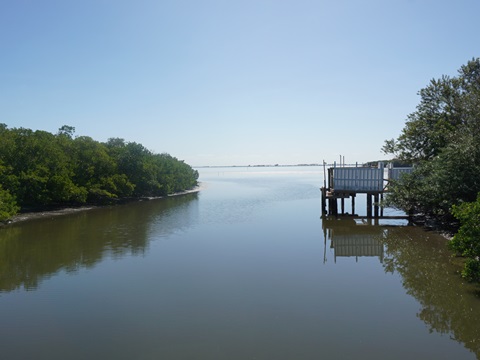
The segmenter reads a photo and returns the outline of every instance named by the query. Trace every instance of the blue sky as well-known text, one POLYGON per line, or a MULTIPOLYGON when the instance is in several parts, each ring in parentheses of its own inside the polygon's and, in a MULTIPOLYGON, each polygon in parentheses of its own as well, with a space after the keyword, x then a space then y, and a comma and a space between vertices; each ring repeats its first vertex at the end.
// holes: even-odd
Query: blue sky
POLYGON ((409 113, 413 112, 419 101, 418 91, 432 79, 444 74, 454 76, 462 64, 480 55, 479 26, 480 0, 329 0, 196 0, 81 0, 0 0, 0 122, 9 126, 44 130, 55 133, 64 124, 75 126, 77 136, 89 136, 102 142, 113 136, 141 143, 154 152, 166 152, 193 165, 233 165, 318 163, 336 161, 341 154, 350 163, 385 158, 380 150, 385 140, 398 136, 409 113))

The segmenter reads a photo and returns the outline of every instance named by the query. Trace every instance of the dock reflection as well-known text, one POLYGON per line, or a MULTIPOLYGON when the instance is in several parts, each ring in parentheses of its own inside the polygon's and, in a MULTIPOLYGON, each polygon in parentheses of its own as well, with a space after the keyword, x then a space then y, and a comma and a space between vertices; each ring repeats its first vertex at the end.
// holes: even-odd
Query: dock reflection
POLYGON ((324 264, 327 260, 327 241, 330 241, 330 247, 333 251, 335 263, 338 257, 355 257, 357 263, 360 257, 378 257, 380 262, 383 263, 384 255, 384 247, 382 239, 384 239, 388 230, 379 226, 375 226, 372 220, 357 220, 348 217, 342 218, 334 217, 328 218, 323 218, 322 225, 324 236, 324 264))

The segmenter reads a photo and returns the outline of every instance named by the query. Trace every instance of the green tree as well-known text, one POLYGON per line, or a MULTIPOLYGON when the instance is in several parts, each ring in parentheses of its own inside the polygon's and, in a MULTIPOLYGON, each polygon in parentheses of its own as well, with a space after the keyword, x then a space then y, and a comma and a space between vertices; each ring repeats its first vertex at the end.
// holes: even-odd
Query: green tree
POLYGON ((43 131, 34 131, 23 128, 10 129, 4 124, 0 124, 0 184, 3 188, 2 196, 6 199, 5 204, 15 201, 23 208, 42 207, 55 205, 80 204, 87 202, 100 203, 110 202, 120 197, 160 196, 193 188, 197 183, 198 173, 188 165, 167 154, 154 154, 142 145, 134 142, 126 142, 122 139, 111 139, 106 143, 98 142, 87 136, 73 137, 75 128, 67 125, 62 126, 56 135, 43 131))
POLYGON ((432 80, 428 86, 419 92, 421 99, 416 111, 409 115, 405 126, 398 138, 386 141, 382 151, 401 160, 413 163, 415 167, 413 174, 404 177, 391 185, 392 192, 386 202, 401 209, 439 218, 446 222, 452 220, 451 207, 462 202, 473 201, 480 190, 480 112, 480 59, 473 59, 459 69, 457 78, 444 76, 437 80, 432 80))
POLYGON ((69 139, 73 138, 73 136, 75 132, 75 127, 67 125, 63 125, 63 126, 59 128, 57 135, 61 136, 65 136, 69 138, 69 139))
POLYGON ((452 142, 440 151, 438 155, 429 161, 419 162, 412 174, 405 174, 398 182, 393 182, 390 186, 391 193, 387 196, 386 204, 394 206, 408 212, 412 212, 435 218, 447 225, 454 219, 451 213, 452 206, 464 202, 474 201, 478 192, 480 192, 480 144, 477 138, 470 134, 458 135, 458 142, 452 142))
POLYGON ((16 214, 20 209, 20 208, 17 204, 15 198, 10 194, 8 190, 4 190, 0 184, 0 222, 8 219, 12 216, 16 214))
POLYGON ((72 143, 72 155, 73 181, 87 192, 87 201, 96 201, 109 199, 117 197, 116 188, 105 186, 109 183, 107 179, 115 175, 116 165, 114 161, 110 156, 105 145, 86 136, 82 136, 74 139, 72 143))
POLYGON ((458 76, 454 77, 443 76, 439 79, 432 79, 427 87, 419 91, 420 101, 415 112, 408 115, 406 124, 398 138, 387 140, 382 150, 387 154, 392 154, 398 159, 415 163, 435 158, 447 145, 458 140, 458 133, 469 133, 475 136, 480 134, 479 124, 480 118, 480 59, 476 57, 460 68, 458 76))
POLYGON ((454 216, 460 221, 461 225, 458 231, 449 244, 450 248, 462 256, 467 258, 462 272, 462 276, 471 281, 480 281, 480 193, 475 202, 465 203, 458 205, 454 205, 452 211, 454 216))
POLYGON ((2 184, 14 195, 21 206, 33 206, 64 203, 76 200, 79 195, 78 190, 72 181, 68 157, 59 145, 56 138, 53 134, 43 131, 33 131, 29 129, 19 128, 10 130, 1 137, 7 142, 1 144, 2 159, 6 170, 1 178, 2 184))

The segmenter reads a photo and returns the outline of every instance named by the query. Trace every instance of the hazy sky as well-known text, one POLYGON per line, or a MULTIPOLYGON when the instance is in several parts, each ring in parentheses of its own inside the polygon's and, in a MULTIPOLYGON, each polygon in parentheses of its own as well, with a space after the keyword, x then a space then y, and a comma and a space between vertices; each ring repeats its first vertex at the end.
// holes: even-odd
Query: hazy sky
POLYGON ((419 99, 417 92, 431 80, 445 74, 454 76, 461 65, 480 54, 480 0, 474 0, 166 0, 0 0, 0 124, 44 130, 55 133, 64 124, 75 126, 77 136, 86 135, 102 142, 113 136, 141 143, 154 152, 166 152, 193 165, 225 165, 318 163, 337 161, 341 153, 349 163, 380 159, 383 140, 398 136, 408 114, 414 111, 419 99))

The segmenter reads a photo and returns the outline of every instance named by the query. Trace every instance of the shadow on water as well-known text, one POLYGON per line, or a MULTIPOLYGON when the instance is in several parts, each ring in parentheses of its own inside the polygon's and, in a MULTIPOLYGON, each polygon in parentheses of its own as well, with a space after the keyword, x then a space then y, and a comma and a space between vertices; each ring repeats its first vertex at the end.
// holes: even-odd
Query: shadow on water
MULTIPOLYGON (((460 265, 453 262, 452 254, 448 249, 446 245, 447 240, 435 233, 426 232, 419 228, 411 226, 378 226, 366 224, 360 224, 352 219, 347 220, 326 219, 322 221, 326 248, 328 240, 334 254, 335 260, 339 257, 378 257, 386 273, 397 273, 401 276, 403 286, 408 294, 415 298, 421 306, 416 316, 429 327, 429 332, 437 332, 448 336, 460 343, 480 358, 480 288, 476 285, 462 282, 459 273, 460 265)), ((324 253, 324 262, 327 260, 324 253)))
POLYGON ((61 271, 73 273, 82 268, 92 268, 106 257, 120 258, 126 255, 144 255, 148 250, 151 232, 157 236, 165 236, 194 224, 197 213, 197 193, 180 196, 134 203, 113 207, 96 209, 48 219, 39 219, 0 229, 0 292, 8 292, 18 289, 35 290, 43 280, 61 271))

